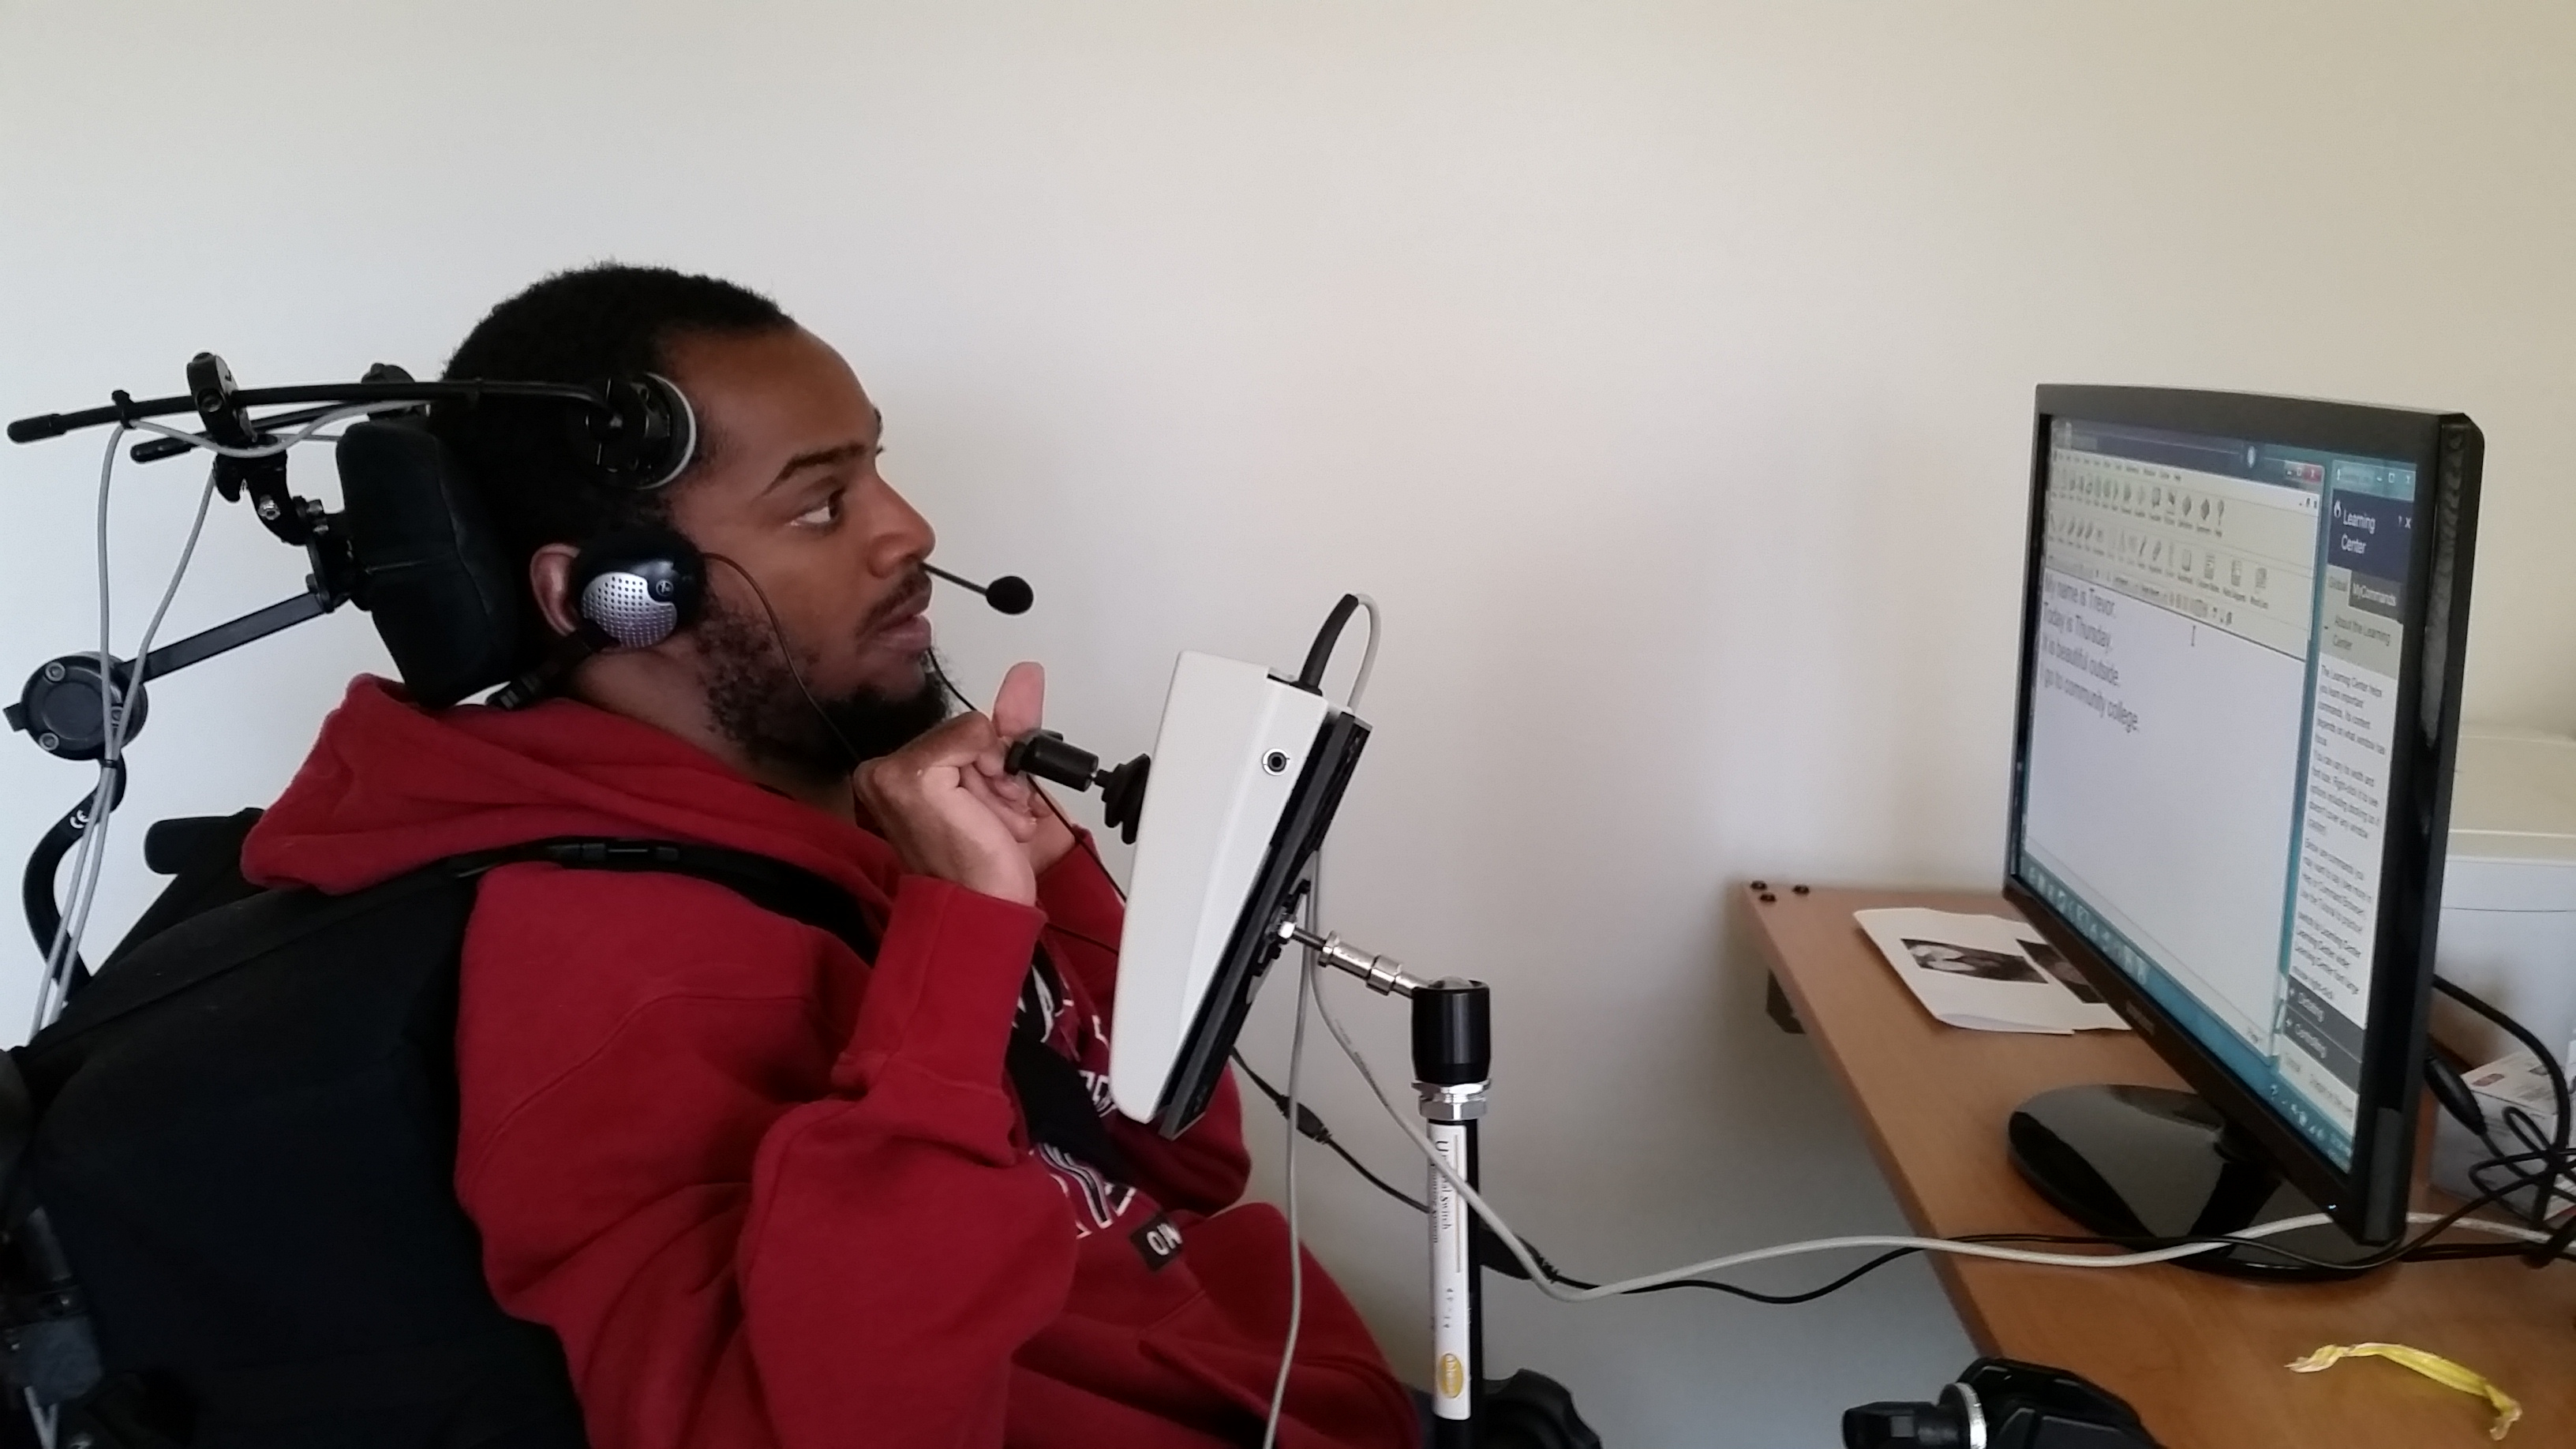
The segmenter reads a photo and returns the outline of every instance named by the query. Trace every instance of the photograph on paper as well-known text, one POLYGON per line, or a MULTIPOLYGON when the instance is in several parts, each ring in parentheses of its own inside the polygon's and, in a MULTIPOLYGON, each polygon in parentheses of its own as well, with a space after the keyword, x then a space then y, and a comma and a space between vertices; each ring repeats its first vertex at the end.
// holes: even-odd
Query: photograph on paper
POLYGON ((1854 919, 1927 1012, 1948 1025, 1975 1030, 2061 1034, 2093 1029, 2120 1030, 2127 1026, 2069 961, 2025 923, 2002 917, 1901 908, 1857 912, 1854 919))

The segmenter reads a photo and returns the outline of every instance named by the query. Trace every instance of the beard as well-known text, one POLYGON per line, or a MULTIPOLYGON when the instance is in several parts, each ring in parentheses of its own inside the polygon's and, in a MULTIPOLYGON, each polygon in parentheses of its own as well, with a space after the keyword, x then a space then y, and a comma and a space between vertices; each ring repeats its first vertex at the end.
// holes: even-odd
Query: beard
MULTIPOLYGON (((844 778, 861 762, 888 754, 912 742, 948 717, 949 706, 926 650, 918 688, 897 695, 869 687, 834 695, 809 695, 783 652, 783 643, 766 618, 732 606, 720 597, 709 597, 699 626, 703 680, 712 723, 750 757, 814 781, 844 778)), ((816 661, 809 657, 796 665, 810 678, 816 661)))

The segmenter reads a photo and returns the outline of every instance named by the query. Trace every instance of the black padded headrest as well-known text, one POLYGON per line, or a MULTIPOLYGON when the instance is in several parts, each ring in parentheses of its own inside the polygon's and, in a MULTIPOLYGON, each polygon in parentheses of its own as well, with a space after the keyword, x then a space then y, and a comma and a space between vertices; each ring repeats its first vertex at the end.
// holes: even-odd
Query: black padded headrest
POLYGON ((511 678, 516 660, 521 584, 499 550, 479 495, 468 485, 451 452, 415 418, 357 422, 345 431, 336 448, 350 543, 360 575, 355 598, 371 615, 411 695, 426 707, 441 708, 511 678))

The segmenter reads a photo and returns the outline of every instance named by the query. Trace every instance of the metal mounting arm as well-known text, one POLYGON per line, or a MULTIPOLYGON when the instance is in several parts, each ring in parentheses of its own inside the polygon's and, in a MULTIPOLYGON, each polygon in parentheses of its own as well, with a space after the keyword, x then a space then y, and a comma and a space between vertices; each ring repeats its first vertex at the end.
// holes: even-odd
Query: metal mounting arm
POLYGON ((1435 985, 1404 972, 1401 963, 1388 956, 1367 954, 1345 946, 1338 933, 1320 936, 1298 924, 1293 918, 1283 918, 1278 931, 1281 940, 1304 946, 1315 952, 1320 962, 1359 978, 1380 994, 1396 994, 1411 998, 1435 985))
POLYGON ((129 744, 141 731, 148 717, 148 684, 167 674, 335 610, 347 597, 316 579, 311 581, 306 592, 156 649, 144 657, 140 685, 132 662, 115 660, 113 681, 102 681, 97 653, 68 654, 47 662, 30 676, 18 702, 0 711, 10 729, 30 734, 38 746, 62 759, 95 760, 105 757, 106 726, 118 710, 132 711, 124 729, 129 744))

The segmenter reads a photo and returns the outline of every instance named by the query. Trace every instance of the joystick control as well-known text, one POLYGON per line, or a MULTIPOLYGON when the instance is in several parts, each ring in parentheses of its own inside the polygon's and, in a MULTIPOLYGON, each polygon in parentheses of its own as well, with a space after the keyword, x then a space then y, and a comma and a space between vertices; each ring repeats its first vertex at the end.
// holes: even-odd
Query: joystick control
POLYGON ((1151 761, 1142 754, 1107 771, 1099 770, 1099 756, 1068 743, 1058 731, 1037 730, 1013 742, 1005 755, 1005 766, 1011 773, 1031 775, 1083 792, 1097 786, 1102 793, 1104 825, 1117 830, 1122 842, 1135 843, 1151 761))

